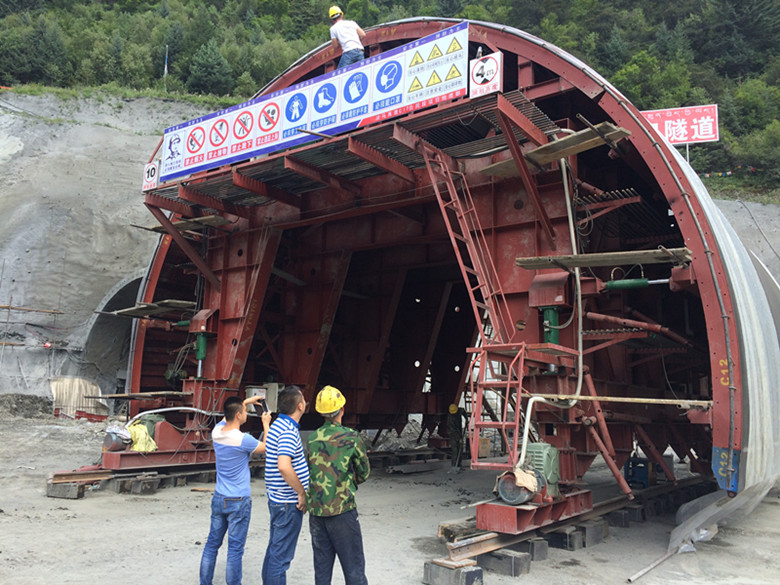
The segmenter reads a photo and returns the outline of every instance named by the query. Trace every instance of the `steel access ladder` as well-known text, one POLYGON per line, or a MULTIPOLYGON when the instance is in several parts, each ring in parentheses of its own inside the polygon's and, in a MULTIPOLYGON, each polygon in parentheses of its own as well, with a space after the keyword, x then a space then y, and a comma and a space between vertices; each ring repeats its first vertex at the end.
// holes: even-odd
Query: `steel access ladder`
POLYGON ((480 335, 480 346, 472 350, 475 355, 471 365, 470 386, 472 405, 470 428, 472 468, 511 469, 519 456, 519 442, 521 415, 519 406, 525 353, 525 343, 511 343, 517 332, 511 314, 492 256, 488 240, 482 227, 466 179, 458 169, 452 167, 448 157, 435 148, 422 148, 422 153, 464 281, 467 285, 480 335), (480 439, 482 431, 496 430, 507 448, 508 462, 480 461, 480 439), (489 396, 497 396, 501 414, 496 413, 496 407, 486 405, 489 396), (482 420, 483 408, 494 413, 496 420, 482 420))

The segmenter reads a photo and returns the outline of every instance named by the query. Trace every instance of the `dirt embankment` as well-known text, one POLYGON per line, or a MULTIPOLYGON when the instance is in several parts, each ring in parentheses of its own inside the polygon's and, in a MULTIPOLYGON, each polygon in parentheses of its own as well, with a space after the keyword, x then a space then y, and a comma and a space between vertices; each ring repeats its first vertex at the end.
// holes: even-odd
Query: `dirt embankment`
POLYGON ((157 234, 133 226, 153 226, 155 222, 143 204, 141 190, 143 167, 156 148, 166 126, 206 113, 192 105, 166 100, 105 98, 61 99, 50 95, 32 96, 0 91, 0 163, 4 171, 0 189, 0 258, 0 304, 32 310, 1 311, 0 339, 9 343, 0 349, 0 391, 50 396, 49 379, 56 376, 82 376, 98 382, 104 392, 116 391, 115 376, 127 364, 112 358, 122 353, 126 328, 107 332, 92 356, 84 348, 96 317, 95 312, 103 309, 106 302, 144 272, 157 241, 157 234))

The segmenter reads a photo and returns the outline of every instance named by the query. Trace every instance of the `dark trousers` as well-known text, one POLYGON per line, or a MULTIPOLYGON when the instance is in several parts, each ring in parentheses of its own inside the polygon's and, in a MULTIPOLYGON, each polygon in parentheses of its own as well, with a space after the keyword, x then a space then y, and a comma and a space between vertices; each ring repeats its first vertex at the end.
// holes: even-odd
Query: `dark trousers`
POLYGON ((362 537, 357 510, 355 509, 336 516, 326 517, 310 515, 310 531, 312 539, 313 555, 315 578, 315 585, 330 585, 335 558, 338 557, 344 575, 345 585, 367 585, 362 537))
POLYGON ((297 542, 302 525, 303 513, 297 509, 295 503, 276 503, 269 500, 270 529, 269 540, 262 568, 262 585, 287 585, 286 574, 294 557, 297 542))

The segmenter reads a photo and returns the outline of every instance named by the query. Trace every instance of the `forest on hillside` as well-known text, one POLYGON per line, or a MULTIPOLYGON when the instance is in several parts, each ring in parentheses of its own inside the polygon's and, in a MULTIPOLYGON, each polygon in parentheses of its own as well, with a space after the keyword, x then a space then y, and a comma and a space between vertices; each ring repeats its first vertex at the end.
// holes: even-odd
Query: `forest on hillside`
MULTIPOLYGON (((424 16, 464 18, 501 23, 527 31, 574 54, 605 76, 641 110, 715 103, 719 104, 721 142, 696 147, 691 159, 699 172, 725 170, 742 165, 760 170, 775 183, 780 171, 780 6, 780 0, 494 0, 360 0, 350 0, 341 5, 347 18, 356 20, 363 28, 404 18, 424 16)), ((308 51, 329 40, 327 12, 332 0, 27 0, 0 0, 0 85, 39 84, 47 86, 78 88, 110 85, 141 90, 232 96, 237 103, 245 100, 308 51)))

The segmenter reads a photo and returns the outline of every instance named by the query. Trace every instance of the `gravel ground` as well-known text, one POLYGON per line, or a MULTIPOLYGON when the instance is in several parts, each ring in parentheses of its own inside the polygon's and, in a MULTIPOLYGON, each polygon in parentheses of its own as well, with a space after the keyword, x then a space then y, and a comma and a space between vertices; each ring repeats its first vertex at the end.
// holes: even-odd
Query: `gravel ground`
MULTIPOLYGON (((0 480, 0 583, 49 584, 119 583, 184 585, 197 583, 198 563, 209 525, 209 492, 192 491, 192 487, 211 488, 214 484, 192 484, 140 496, 91 489, 80 501, 45 497, 47 474, 93 463, 99 458, 105 425, 54 419, 50 417, 22 418, 4 415, 0 419, 0 464, 5 471, 0 480)), ((436 535, 439 523, 468 517, 471 509, 461 507, 491 497, 493 474, 466 470, 450 475, 446 463, 438 470, 412 475, 388 474, 378 469, 359 490, 358 502, 366 550, 368 581, 374 585, 418 584, 422 581, 424 562, 447 554, 436 535)), ((779 583, 780 565, 776 552, 780 543, 780 492, 776 487, 748 518, 734 518, 710 542, 697 544, 697 552, 673 556, 638 582, 650 585, 686 583, 751 585, 779 583)), ((662 516, 624 528, 611 528, 607 541, 594 547, 571 552, 551 548, 547 560, 532 563, 531 573, 520 578, 524 584, 602 585, 621 582, 665 553, 674 517, 662 516)), ((254 510, 244 561, 244 584, 258 584, 267 535, 268 516, 262 479, 253 479, 254 510)), ((313 583, 310 540, 306 520, 289 576, 289 584, 313 583)), ((605 466, 597 464, 586 477, 596 494, 606 494, 614 488, 605 466)), ((493 585, 516 583, 519 579, 485 571, 483 583, 493 585)), ((216 583, 224 583, 224 552, 220 553, 216 583)), ((333 583, 344 583, 339 573, 333 583)))

